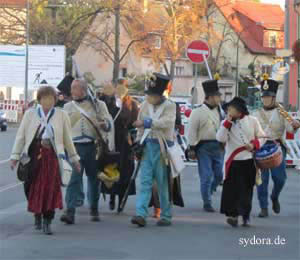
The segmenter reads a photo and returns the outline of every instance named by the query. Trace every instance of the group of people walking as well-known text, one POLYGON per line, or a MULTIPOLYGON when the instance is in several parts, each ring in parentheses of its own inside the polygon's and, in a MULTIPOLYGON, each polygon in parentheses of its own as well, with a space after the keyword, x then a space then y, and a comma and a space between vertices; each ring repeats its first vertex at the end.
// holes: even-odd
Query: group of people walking
POLYGON ((203 105, 193 110, 190 118, 188 140, 190 146, 188 154, 192 158, 198 160, 198 167, 201 184, 200 188, 204 205, 204 210, 208 212, 214 212, 215 210, 212 205, 211 196, 219 184, 223 181, 223 185, 221 201, 220 212, 227 216, 227 223, 234 227, 238 226, 238 216, 242 217, 242 226, 249 226, 254 186, 257 185, 257 192, 261 211, 258 216, 263 218, 268 216, 268 192, 269 178, 271 174, 274 184, 271 198, 273 212, 280 214, 279 196, 284 186, 286 179, 286 170, 285 163, 287 148, 283 138, 286 131, 293 133, 300 128, 300 122, 296 120, 287 120, 282 114, 276 101, 276 96, 279 83, 265 76, 261 83, 261 94, 263 107, 250 116, 245 100, 239 97, 234 97, 231 101, 220 107, 221 99, 217 80, 211 80, 203 83, 203 87, 206 97, 203 105), (263 149, 265 144, 273 144, 278 143, 283 153, 282 161, 278 167, 260 170, 255 159, 255 153, 263 149), (223 108, 227 114, 222 113, 223 108))
MULTIPOLYGON (((167 98, 170 90, 170 81, 168 77, 158 73, 154 73, 146 82, 146 99, 140 106, 128 93, 128 82, 122 78, 116 85, 106 85, 99 99, 92 95, 86 81, 67 76, 58 87, 64 94, 72 96, 70 102, 65 103, 61 97, 58 102, 56 90, 49 86, 44 86, 39 89, 37 97, 38 105, 26 112, 18 130, 11 157, 11 168, 18 166, 18 175, 24 175, 26 168, 28 178, 24 179, 24 188, 28 204, 28 210, 35 215, 35 228, 47 234, 52 234, 51 225, 56 209, 63 209, 63 201, 61 188, 64 171, 63 163, 67 160, 72 166, 72 174, 66 188, 65 209, 60 221, 70 225, 76 223, 76 209, 84 204, 85 196, 83 178, 84 172, 87 177, 87 197, 89 205, 91 221, 100 222, 99 207, 100 194, 109 195, 109 208, 115 210, 117 197, 118 201, 117 212, 123 211, 121 204, 127 195, 136 195, 135 182, 132 177, 135 167, 135 160, 138 160, 140 186, 136 202, 136 215, 131 219, 132 224, 142 227, 146 226, 150 206, 154 205, 159 227, 172 225, 172 205, 185 206, 181 195, 180 176, 172 177, 168 151, 168 147, 173 147, 176 141, 176 127, 180 121, 180 112, 176 104, 167 98), (103 155, 110 152, 115 152, 115 163, 119 176, 109 186, 99 178, 99 172, 104 172, 104 164, 103 155), (137 135, 133 134, 137 128, 137 135)), ((249 226, 254 185, 261 175, 262 184, 258 186, 258 197, 261 208, 260 217, 268 217, 268 185, 270 173, 274 182, 274 186, 271 197, 274 213, 280 213, 279 195, 286 181, 285 162, 284 158, 279 167, 259 173, 254 158, 254 152, 262 147, 269 139, 280 143, 285 158, 286 150, 283 138, 285 130, 293 132, 300 128, 300 121, 287 122, 279 112, 275 102, 278 83, 270 78, 262 81, 262 96, 264 107, 251 116, 244 101, 238 96, 221 108, 221 96, 216 79, 203 82, 205 97, 204 104, 193 110, 190 118, 188 138, 189 147, 186 153, 190 159, 197 159, 200 179, 200 187, 204 210, 208 212, 215 212, 212 201, 212 195, 224 179, 221 203, 221 213, 227 216, 227 223, 233 226, 238 226, 238 216, 242 216, 244 226, 249 226)))

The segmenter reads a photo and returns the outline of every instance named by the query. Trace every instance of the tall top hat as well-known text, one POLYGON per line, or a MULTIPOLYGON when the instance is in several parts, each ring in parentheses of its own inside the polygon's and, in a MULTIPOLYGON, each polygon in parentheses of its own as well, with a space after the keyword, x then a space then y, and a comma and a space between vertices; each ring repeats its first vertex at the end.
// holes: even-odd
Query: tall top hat
POLYGON ((149 95, 158 95, 162 96, 165 90, 167 89, 169 81, 170 81, 169 77, 159 73, 153 73, 149 80, 146 81, 146 86, 145 93, 149 95))
POLYGON ((71 85, 74 79, 71 75, 66 75, 64 79, 61 81, 57 87, 57 89, 61 91, 61 92, 67 96, 71 96, 71 85))
POLYGON ((276 97, 276 96, 278 89, 279 83, 271 78, 270 80, 267 74, 264 74, 263 77, 263 81, 261 83, 261 89, 262 97, 269 96, 271 96, 276 97))
POLYGON ((202 82, 203 89, 206 96, 220 96, 222 95, 219 90, 218 83, 218 81, 220 78, 218 74, 216 74, 214 78, 216 79, 212 80, 209 80, 202 82))

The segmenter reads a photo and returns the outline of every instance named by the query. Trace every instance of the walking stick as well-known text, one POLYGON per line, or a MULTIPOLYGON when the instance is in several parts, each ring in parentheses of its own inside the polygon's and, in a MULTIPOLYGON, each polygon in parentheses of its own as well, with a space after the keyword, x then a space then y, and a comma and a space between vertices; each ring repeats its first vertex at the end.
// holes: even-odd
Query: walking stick
POLYGON ((120 214, 123 210, 126 204, 129 194, 130 188, 132 184, 135 180, 138 174, 139 169, 141 164, 141 160, 138 160, 138 162, 135 168, 134 172, 131 177, 130 181, 122 199, 119 210, 119 212, 120 214))

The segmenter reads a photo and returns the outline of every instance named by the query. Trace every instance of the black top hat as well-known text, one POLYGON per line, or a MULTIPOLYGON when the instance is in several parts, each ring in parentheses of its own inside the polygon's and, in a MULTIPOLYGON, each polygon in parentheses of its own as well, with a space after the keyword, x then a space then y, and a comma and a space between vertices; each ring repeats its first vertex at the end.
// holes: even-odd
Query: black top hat
POLYGON ((162 74, 158 73, 153 73, 153 74, 147 82, 146 81, 146 86, 145 93, 149 95, 163 95, 164 92, 167 88, 170 78, 162 74))
POLYGON ((216 80, 206 80, 208 81, 204 81, 202 84, 204 92, 207 97, 210 96, 220 96, 222 95, 219 90, 218 83, 218 81, 216 80))
POLYGON ((228 110, 229 105, 230 106, 233 106, 235 108, 240 112, 246 115, 249 115, 249 113, 246 102, 245 101, 245 100, 239 97, 234 97, 231 101, 223 105, 224 110, 228 110))
POLYGON ((61 91, 61 92, 67 96, 71 96, 71 85, 74 79, 71 75, 66 75, 64 79, 61 81, 57 87, 57 89, 61 91))
POLYGON ((271 96, 276 97, 276 96, 278 89, 279 83, 277 81, 270 79, 266 79, 268 80, 263 80, 261 83, 261 89, 262 97, 267 96, 271 96))

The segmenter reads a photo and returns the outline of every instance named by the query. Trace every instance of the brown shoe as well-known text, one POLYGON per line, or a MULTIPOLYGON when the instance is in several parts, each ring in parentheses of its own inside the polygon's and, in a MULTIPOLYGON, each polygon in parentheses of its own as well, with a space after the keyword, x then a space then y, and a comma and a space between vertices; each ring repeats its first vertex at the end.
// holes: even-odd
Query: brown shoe
POLYGON ((261 209, 261 211, 258 216, 260 218, 264 218, 268 217, 268 209, 261 209))
POLYGON ((146 225, 146 221, 143 217, 139 216, 135 216, 131 219, 131 223, 135 225, 138 225, 140 227, 145 227, 146 225))

